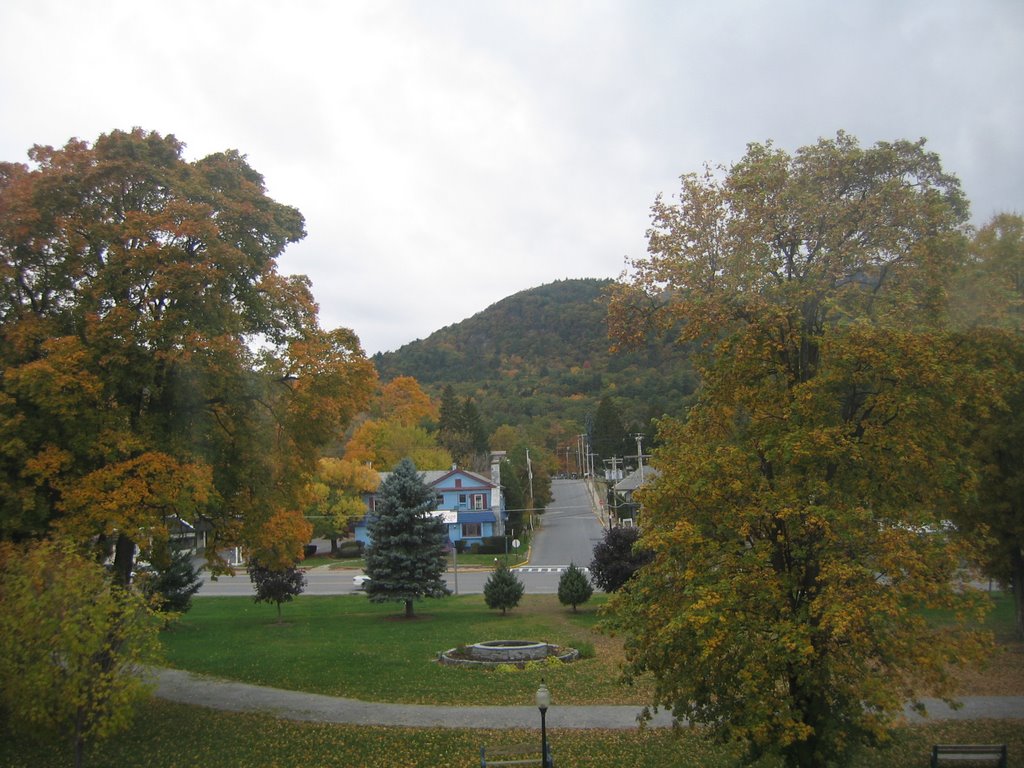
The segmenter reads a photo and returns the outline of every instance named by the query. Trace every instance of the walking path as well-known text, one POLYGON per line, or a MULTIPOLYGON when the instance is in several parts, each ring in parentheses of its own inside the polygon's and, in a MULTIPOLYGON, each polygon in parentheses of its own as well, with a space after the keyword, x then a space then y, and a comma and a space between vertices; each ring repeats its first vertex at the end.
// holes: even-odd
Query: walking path
MULTIPOLYGON (((270 688, 216 679, 179 670, 155 669, 156 695, 166 700, 226 711, 259 712, 290 720, 385 726, 480 729, 495 728, 537 728, 539 718, 534 706, 444 706, 378 703, 270 688)), ((555 706, 546 713, 548 727, 568 729, 627 729, 637 727, 638 706, 628 705, 555 706)), ((1024 719, 1024 696, 964 697, 962 708, 954 710, 939 700, 924 700, 932 719, 959 720, 988 719, 1024 719)), ((671 725, 671 716, 662 710, 655 715, 648 727, 666 727, 671 725)), ((918 723, 924 719, 907 708, 907 718, 918 723)))

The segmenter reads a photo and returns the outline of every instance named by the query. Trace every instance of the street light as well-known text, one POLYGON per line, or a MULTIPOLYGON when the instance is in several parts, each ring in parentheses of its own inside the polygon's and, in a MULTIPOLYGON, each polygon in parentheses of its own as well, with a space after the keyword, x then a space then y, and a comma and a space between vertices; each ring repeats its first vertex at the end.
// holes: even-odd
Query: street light
POLYGON ((550 705, 550 693, 542 678, 541 683, 536 693, 536 703, 541 715, 542 733, 542 768, 552 768, 549 758, 549 754, 546 733, 546 713, 550 705))

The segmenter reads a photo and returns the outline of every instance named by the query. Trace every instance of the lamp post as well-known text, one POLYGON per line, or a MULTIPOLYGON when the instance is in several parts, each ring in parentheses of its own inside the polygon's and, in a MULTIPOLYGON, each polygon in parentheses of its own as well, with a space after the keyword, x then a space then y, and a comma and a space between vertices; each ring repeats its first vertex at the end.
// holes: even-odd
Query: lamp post
POLYGON ((536 703, 541 715, 542 735, 542 768, 551 768, 548 749, 546 733, 546 713, 550 705, 550 693, 542 678, 541 683, 536 693, 536 703))

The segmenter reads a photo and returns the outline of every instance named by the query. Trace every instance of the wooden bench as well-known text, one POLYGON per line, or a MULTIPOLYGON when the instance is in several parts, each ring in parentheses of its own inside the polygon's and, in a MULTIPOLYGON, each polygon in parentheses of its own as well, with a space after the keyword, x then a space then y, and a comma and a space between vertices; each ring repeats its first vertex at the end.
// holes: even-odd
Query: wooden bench
POLYGON ((984 745, 950 744, 948 745, 934 745, 932 749, 931 768, 938 768, 942 763, 959 762, 989 762, 1003 768, 1007 768, 1007 744, 997 745, 984 745))
MULTIPOLYGON (((494 766, 543 766, 543 762, 536 744, 531 743, 502 747, 496 747, 488 748, 482 745, 480 751, 481 768, 490 768, 494 766), (532 757, 525 757, 528 755, 536 755, 532 757)), ((554 763, 549 744, 548 749, 548 766, 553 768, 554 763)))

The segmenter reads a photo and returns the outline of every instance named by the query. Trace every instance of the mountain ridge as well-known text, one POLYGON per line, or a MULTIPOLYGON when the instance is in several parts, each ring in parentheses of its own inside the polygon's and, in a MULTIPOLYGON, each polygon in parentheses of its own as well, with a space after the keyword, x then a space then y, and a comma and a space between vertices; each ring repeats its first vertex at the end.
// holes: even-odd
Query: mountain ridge
POLYGON ((556 281, 512 294, 468 318, 387 353, 379 353, 372 358, 384 382, 402 375, 414 376, 426 390, 436 397, 449 384, 460 397, 473 397, 491 430, 502 424, 525 426, 559 422, 582 429, 603 396, 612 397, 626 422, 642 429, 652 417, 681 413, 696 381, 684 350, 653 341, 642 349, 611 353, 607 327, 606 289, 614 283, 611 279, 581 278, 556 281))

